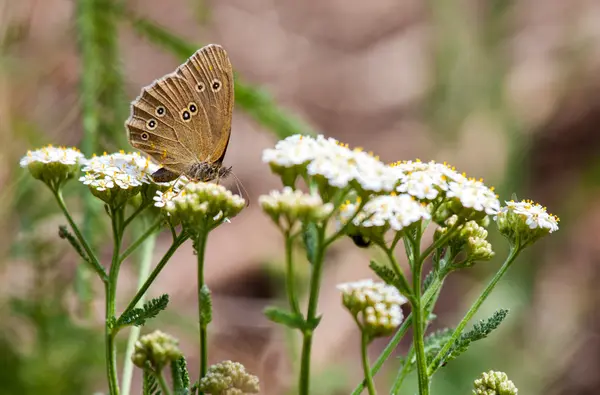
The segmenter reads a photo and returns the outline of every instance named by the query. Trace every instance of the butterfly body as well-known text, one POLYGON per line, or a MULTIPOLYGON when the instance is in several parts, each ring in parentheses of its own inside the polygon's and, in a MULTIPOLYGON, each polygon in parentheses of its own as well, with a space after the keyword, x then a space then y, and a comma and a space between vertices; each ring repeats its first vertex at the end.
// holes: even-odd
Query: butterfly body
POLYGON ((221 167, 229 143, 234 99, 234 86, 232 66, 225 50, 219 45, 211 44, 200 49, 173 73, 165 76, 142 89, 141 94, 132 103, 130 116, 125 123, 132 146, 146 153, 163 166, 152 175, 156 182, 172 181, 183 175, 194 181, 209 181, 225 177, 230 174, 231 168, 221 167))

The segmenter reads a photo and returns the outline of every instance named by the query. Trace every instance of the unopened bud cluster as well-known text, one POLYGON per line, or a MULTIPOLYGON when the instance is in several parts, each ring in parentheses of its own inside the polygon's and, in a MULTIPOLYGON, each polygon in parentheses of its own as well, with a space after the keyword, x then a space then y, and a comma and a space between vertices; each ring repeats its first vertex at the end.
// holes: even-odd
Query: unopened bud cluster
POLYGON ((167 364, 180 358, 182 354, 179 348, 177 339, 158 330, 149 334, 143 336, 136 342, 134 352, 132 356, 132 360, 135 365, 141 368, 145 368, 148 364, 156 371, 160 370, 167 364))
POLYGON ((277 224, 285 229, 291 228, 297 221, 303 222, 320 222, 329 216, 333 209, 333 204, 329 203, 324 203, 319 195, 313 194, 306 194, 299 190, 294 190, 289 187, 285 187, 281 192, 277 191, 273 191, 268 195, 260 196, 259 201, 262 208, 272 219, 277 224))
POLYGON ((436 229, 435 238, 437 240, 450 232, 454 232, 447 243, 453 248, 455 252, 464 251, 466 255, 464 265, 470 265, 476 261, 481 261, 490 260, 494 255, 491 244, 487 241, 488 231, 476 221, 469 221, 462 225, 457 226, 458 217, 454 215, 449 218, 445 221, 446 226, 436 229))
POLYGON ((474 386, 473 395, 517 395, 518 391, 513 382, 509 380, 507 375, 502 372, 490 371, 482 374, 482 376, 474 381, 474 386))
POLYGON ((336 287, 342 292, 342 301, 344 305, 356 319, 362 330, 367 332, 371 337, 384 336, 391 334, 395 328, 401 324, 403 319, 402 311, 400 306, 408 301, 401 295, 395 287, 382 283, 376 283, 369 279, 354 282, 341 284, 336 287))
POLYGON ((200 392, 215 395, 237 395, 254 394, 260 392, 259 381, 257 377, 246 372, 245 367, 240 363, 229 361, 223 361, 223 362, 210 366, 206 375, 200 380, 198 388, 200 392))
POLYGON ((181 191, 173 191, 169 190, 165 192, 158 191, 155 200, 155 206, 162 207, 169 215, 174 223, 181 223, 186 230, 192 234, 202 230, 209 230, 218 225, 226 220, 235 216, 245 207, 245 200, 239 196, 233 194, 223 186, 211 183, 196 182, 188 182, 181 191))

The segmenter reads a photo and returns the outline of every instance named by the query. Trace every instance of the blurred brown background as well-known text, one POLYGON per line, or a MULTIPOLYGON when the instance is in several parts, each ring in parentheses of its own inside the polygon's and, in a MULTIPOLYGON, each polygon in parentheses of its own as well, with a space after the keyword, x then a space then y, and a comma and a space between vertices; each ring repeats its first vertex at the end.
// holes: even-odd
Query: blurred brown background
MULTIPOLYGON (((412 159, 447 161, 471 176, 484 178, 508 201, 512 193, 537 200, 561 217, 561 230, 524 255, 482 309, 482 318, 501 306, 512 310, 503 327, 435 377, 434 394, 469 394, 472 381, 482 370, 504 370, 524 394, 600 394, 600 317, 599 312, 600 200, 597 192, 600 176, 600 5, 597 0, 428 0, 302 0, 126 1, 128 9, 199 45, 215 41, 226 48, 241 79, 266 89, 280 105, 326 135, 375 152, 385 161, 412 159)), ((17 161, 27 150, 46 144, 82 146, 82 100, 79 89, 83 72, 75 0, 4 0, 0 7, 0 179, 2 202, 0 210, 0 306, 4 372, 0 394, 39 393, 32 382, 47 383, 59 393, 105 391, 101 345, 94 356, 90 345, 102 330, 102 291, 96 284, 95 319, 82 320, 55 307, 73 299, 72 282, 78 258, 56 235, 56 225, 64 223, 47 190, 27 178, 17 161), (78 340, 87 345, 84 354, 75 347, 78 340), (60 386, 76 377, 79 386, 60 386), (40 332, 48 345, 40 347, 40 332), (33 257, 32 246, 42 251, 33 257)), ((215 319, 210 329, 211 360, 236 359, 261 378, 263 394, 282 394, 297 374, 293 349, 299 340, 263 318, 262 309, 281 297, 282 238, 256 204, 258 196, 281 186, 261 161, 261 150, 274 144, 276 136, 237 105, 230 147, 225 160, 244 184, 252 203, 240 216, 211 234, 207 255, 207 281, 215 296, 215 319)), ((328 259, 319 308, 324 317, 315 337, 314 357, 317 394, 348 394, 360 378, 358 330, 340 304, 336 283, 368 277, 369 251, 357 251, 349 241, 337 243, 328 259)), ((168 312, 142 331, 159 328, 179 336, 192 369, 197 365, 195 327, 195 262, 190 243, 181 248, 150 291, 152 295, 168 292, 172 298, 168 312)), ((127 101, 135 98, 141 87, 177 67, 178 59, 135 33, 127 23, 119 23, 117 67, 122 69, 127 101)), ((435 327, 449 326, 458 321, 501 259, 451 276, 440 300, 435 327)), ((135 290, 135 267, 124 265, 120 293, 125 304, 135 290)), ((123 127, 99 138, 98 150, 123 148, 123 127)), ((400 362, 392 358, 376 379, 384 394, 400 362)), ((497 257, 505 258, 507 244, 495 234, 497 257)), ((156 261, 169 246, 168 234, 157 243, 156 261)), ((386 342, 378 341, 370 349, 374 359, 386 342)), ((110 256, 108 244, 102 254, 110 256)))

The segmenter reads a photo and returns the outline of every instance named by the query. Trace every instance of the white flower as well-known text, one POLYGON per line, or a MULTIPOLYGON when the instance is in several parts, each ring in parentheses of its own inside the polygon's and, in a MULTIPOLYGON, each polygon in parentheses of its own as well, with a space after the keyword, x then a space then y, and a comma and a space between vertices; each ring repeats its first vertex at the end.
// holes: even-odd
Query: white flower
POLYGON ((505 202, 506 206, 502 208, 503 212, 511 211, 522 216, 525 220, 526 225, 531 229, 542 228, 547 229, 551 233, 559 229, 558 224, 559 218, 548 213, 546 208, 530 200, 525 200, 519 202, 509 201, 505 202))
POLYGON ((299 175, 305 175, 324 178, 330 187, 339 188, 345 188, 353 182, 361 189, 368 192, 391 192, 398 181, 393 172, 377 158, 359 149, 352 150, 332 138, 326 138, 321 135, 316 138, 305 136, 295 135, 278 142, 274 149, 268 149, 263 152, 263 161, 270 164, 273 171, 281 175, 285 182, 289 177, 292 181, 299 175))
POLYGON ((84 155, 76 148, 54 147, 50 145, 34 151, 28 151, 26 156, 22 157, 20 161, 20 166, 24 168, 35 162, 47 164, 50 163, 60 163, 66 165, 75 165, 80 163, 84 159, 84 155))
POLYGON ((403 315, 400 306, 408 301, 395 287, 380 282, 376 283, 369 279, 359 281, 340 284, 336 287, 342 292, 342 300, 344 305, 358 321, 364 330, 374 337, 387 335, 400 325, 403 319, 403 315))
POLYGON ((81 181, 92 187, 99 187, 103 190, 117 186, 122 189, 128 189, 138 187, 145 183, 147 184, 152 182, 150 177, 152 173, 158 170, 158 166, 151 162, 149 158, 143 158, 139 153, 129 153, 119 152, 111 154, 105 154, 101 156, 95 156, 86 161, 82 170, 92 175, 80 178, 81 181), (98 178, 103 177, 106 182, 100 183, 88 182, 93 175, 98 178))
POLYGON ((544 207, 529 200, 525 200, 518 202, 511 201, 506 203, 506 206, 502 208, 494 218, 502 235, 508 238, 511 243, 524 247, 533 243, 542 237, 559 229, 558 225, 559 219, 557 216, 548 213, 544 207))
POLYGON ((282 192, 276 191, 271 191, 269 195, 263 195, 259 197, 259 203, 263 209, 277 224, 282 225, 279 220, 283 217, 287 220, 285 226, 290 227, 298 220, 303 222, 308 221, 321 221, 331 214, 333 210, 333 204, 329 203, 324 203, 319 195, 313 194, 306 194, 299 190, 294 190, 289 187, 285 187, 282 192))
POLYGON ((79 178, 79 181, 83 183, 85 185, 89 185, 94 182, 95 182, 98 177, 99 176, 95 173, 92 173, 88 172, 83 176, 79 178))
MULTIPOLYGON (((409 226, 423 219, 430 219, 431 217, 427 207, 415 200, 410 195, 403 194, 401 195, 386 195, 376 196, 370 199, 364 206, 360 213, 354 218, 353 223, 356 227, 362 228, 379 227, 387 226, 396 231, 400 231, 409 226)), ((354 214, 358 207, 358 203, 344 205, 341 210, 341 216, 342 222, 347 222, 354 214)))
POLYGON ((482 181, 472 179, 468 179, 461 182, 451 181, 448 186, 447 197, 452 198, 456 198, 464 208, 467 208, 490 215, 496 214, 500 209, 500 204, 496 194, 491 189, 484 185, 482 181))
POLYGON ((466 177, 456 172, 454 168, 444 163, 437 163, 433 161, 426 163, 418 161, 403 162, 395 163, 390 166, 396 177, 400 182, 396 190, 402 193, 407 193, 419 199, 428 201, 433 200, 449 189, 449 183, 467 181, 466 177))

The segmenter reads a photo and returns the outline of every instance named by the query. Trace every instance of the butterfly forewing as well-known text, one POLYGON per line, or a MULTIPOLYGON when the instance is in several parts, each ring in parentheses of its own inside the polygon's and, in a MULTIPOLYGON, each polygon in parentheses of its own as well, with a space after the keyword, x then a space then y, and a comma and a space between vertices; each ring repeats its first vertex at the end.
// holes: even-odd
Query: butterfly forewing
POLYGON ((208 45, 198 51, 172 74, 167 75, 144 88, 139 96, 132 102, 131 113, 126 123, 130 144, 150 155, 169 171, 178 174, 188 174, 191 169, 202 163, 214 163, 219 166, 228 144, 230 133, 233 104, 233 73, 230 61, 224 49, 217 45, 208 45))
POLYGON ((176 74, 188 81, 193 88, 195 94, 206 110, 206 116, 211 131, 205 135, 210 142, 199 148, 203 155, 202 160, 210 162, 222 160, 229 141, 234 100, 234 85, 232 65, 224 49, 220 46, 212 44, 204 47, 198 51, 186 62, 177 69, 176 74))

